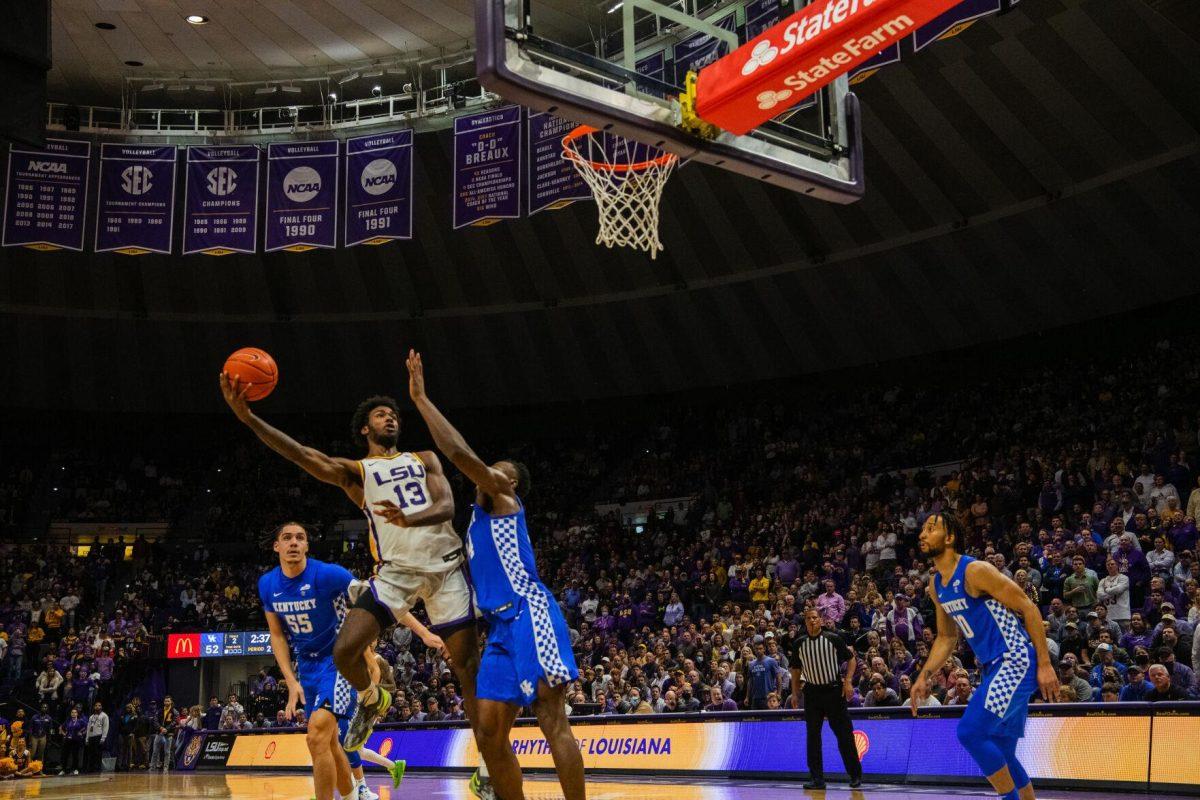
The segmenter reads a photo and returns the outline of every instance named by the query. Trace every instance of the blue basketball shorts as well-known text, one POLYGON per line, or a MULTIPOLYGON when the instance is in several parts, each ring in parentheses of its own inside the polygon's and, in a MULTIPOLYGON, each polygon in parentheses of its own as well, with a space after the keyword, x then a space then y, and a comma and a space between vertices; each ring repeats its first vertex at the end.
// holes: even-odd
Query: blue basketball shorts
POLYGON ((522 706, 530 705, 536 698, 538 683, 544 680, 551 688, 576 680, 579 674, 571 647, 567 624, 556 602, 543 587, 534 587, 529 595, 521 599, 501 618, 489 614, 489 631, 477 678, 477 694, 478 698, 522 706))
POLYGON ((1036 673, 1036 657, 1032 647, 1028 646, 1019 650, 1015 650, 985 666, 983 679, 968 703, 959 725, 960 738, 964 734, 992 738, 1021 738, 1024 734, 1030 701, 1039 688, 1036 673))
POLYGON ((349 718, 353 716, 357 703, 357 694, 351 685, 336 669, 332 657, 319 660, 297 662, 297 676, 304 691, 306 716, 310 717, 316 710, 327 708, 338 718, 349 718))

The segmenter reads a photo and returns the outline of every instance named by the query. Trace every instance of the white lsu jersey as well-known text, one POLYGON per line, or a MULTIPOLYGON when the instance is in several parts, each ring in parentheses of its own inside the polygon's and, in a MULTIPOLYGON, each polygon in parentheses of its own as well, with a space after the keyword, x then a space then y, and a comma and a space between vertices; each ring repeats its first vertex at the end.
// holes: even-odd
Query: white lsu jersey
POLYGON ((370 551, 375 560, 409 570, 438 573, 457 568, 462 561, 462 541, 454 531, 450 521, 427 526, 405 528, 390 523, 375 511, 375 503, 392 501, 406 514, 413 514, 428 508, 432 501, 427 482, 425 465, 416 453, 399 453, 395 455, 368 458, 358 461, 362 475, 364 499, 363 513, 367 516, 370 551))

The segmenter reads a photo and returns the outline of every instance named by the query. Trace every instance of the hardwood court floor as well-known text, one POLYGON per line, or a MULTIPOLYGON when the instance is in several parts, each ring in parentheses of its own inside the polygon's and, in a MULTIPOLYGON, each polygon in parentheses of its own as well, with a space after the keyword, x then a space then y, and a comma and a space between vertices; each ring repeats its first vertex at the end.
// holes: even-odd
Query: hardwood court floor
MULTIPOLYGON (((191 773, 112 774, 53 777, 0 782, 0 800, 89 800, 96 797, 115 800, 308 800, 312 795, 312 780, 300 774, 256 772, 195 772, 191 773)), ((594 777, 588 780, 588 800, 810 800, 954 800, 973 798, 995 798, 994 794, 981 788, 930 788, 869 785, 857 791, 833 784, 826 792, 804 791, 798 783, 739 780, 667 779, 594 777)), ((409 774, 399 789, 392 790, 389 779, 370 773, 367 782, 382 800, 473 800, 463 776, 409 774)), ((549 776, 528 776, 525 785, 526 800, 562 800, 561 790, 549 776)), ((1038 800, 1129 800, 1131 793, 1105 793, 1040 790, 1038 800)))

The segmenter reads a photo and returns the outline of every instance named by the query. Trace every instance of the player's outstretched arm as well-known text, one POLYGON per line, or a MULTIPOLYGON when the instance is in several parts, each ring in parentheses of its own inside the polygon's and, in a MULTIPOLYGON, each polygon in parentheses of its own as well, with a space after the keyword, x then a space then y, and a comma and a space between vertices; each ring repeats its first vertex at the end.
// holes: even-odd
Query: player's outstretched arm
POLYGON ((929 656, 912 685, 910 692, 910 702, 913 715, 915 716, 920 703, 930 692, 930 683, 937 671, 953 653, 958 641, 958 627, 937 601, 931 578, 927 590, 934 603, 937 615, 937 635, 931 647, 929 656))
POLYGON ((355 462, 347 459, 331 457, 313 448, 302 445, 286 434, 265 422, 250 410, 246 397, 250 384, 242 385, 237 377, 221 372, 220 377, 220 386, 224 398, 237 418, 249 427, 262 442, 285 458, 291 461, 319 480, 349 490, 360 485, 360 474, 355 462))
POLYGON ((968 587, 980 593, 985 593, 1021 617, 1035 649, 1038 663, 1037 672, 1039 686, 1044 700, 1048 702, 1056 702, 1059 698, 1059 681, 1049 654, 1044 622, 1039 609, 1018 585, 1002 573, 993 565, 984 561, 975 561, 968 565, 966 577, 968 587))
POLYGON ((409 373, 410 396, 427 425, 438 449, 486 494, 494 498, 513 494, 513 487, 510 480, 504 473, 489 466, 480 459, 470 447, 460 433, 444 416, 426 395, 421 355, 411 348, 406 362, 409 373))

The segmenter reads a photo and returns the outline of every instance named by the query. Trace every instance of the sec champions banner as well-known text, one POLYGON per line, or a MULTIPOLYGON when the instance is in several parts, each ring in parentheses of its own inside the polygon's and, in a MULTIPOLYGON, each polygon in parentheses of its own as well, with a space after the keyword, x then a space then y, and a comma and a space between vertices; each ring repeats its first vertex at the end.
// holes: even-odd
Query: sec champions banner
POLYGON ((2 246, 23 246, 43 251, 64 249, 78 251, 83 250, 84 226, 90 170, 91 143, 71 140, 47 139, 43 150, 10 144, 6 185, 6 194, 2 246))
POLYGON ((300 143, 272 143, 268 145, 267 161, 266 252, 284 250, 300 252, 316 248, 334 248, 336 244, 336 226, 338 190, 339 141, 332 140, 300 143))
POLYGON ((187 152, 183 254, 200 253, 217 256, 238 252, 251 253, 256 252, 258 214, 259 168, 259 149, 252 145, 219 147, 189 146, 187 152))
POLYGON ((562 138, 576 127, 575 123, 550 114, 529 111, 527 120, 528 206, 530 216, 544 209, 560 209, 577 200, 590 199, 591 193, 586 183, 571 162, 563 157, 562 138))
POLYGON ((176 176, 176 147, 102 143, 100 159, 100 176, 94 246, 96 252, 114 251, 126 255, 140 255, 148 253, 170 254, 172 250, 176 176))
POLYGON ((455 229, 470 225, 480 226, 489 225, 506 218, 520 217, 521 135, 521 106, 509 106, 482 113, 459 117, 454 120, 453 225, 455 229))
POLYGON ((412 165, 413 133, 410 129, 391 133, 348 139, 346 143, 346 175, 345 242, 347 246, 362 244, 376 245, 399 239, 412 239, 412 165))

